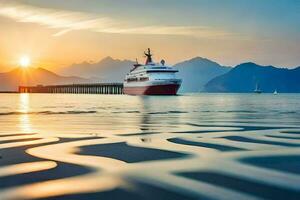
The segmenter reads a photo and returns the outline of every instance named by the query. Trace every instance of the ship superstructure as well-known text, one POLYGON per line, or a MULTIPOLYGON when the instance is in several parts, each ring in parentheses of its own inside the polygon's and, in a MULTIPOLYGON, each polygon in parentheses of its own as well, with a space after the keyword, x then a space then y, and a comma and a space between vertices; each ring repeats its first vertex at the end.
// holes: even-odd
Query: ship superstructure
POLYGON ((146 57, 146 61, 144 65, 138 63, 134 64, 134 68, 126 76, 124 83, 124 93, 132 95, 176 95, 179 88, 181 84, 182 80, 177 78, 175 74, 179 71, 172 67, 166 66, 164 59, 159 63, 154 63, 152 59, 152 55, 150 50, 148 47, 148 51, 143 53, 146 57))

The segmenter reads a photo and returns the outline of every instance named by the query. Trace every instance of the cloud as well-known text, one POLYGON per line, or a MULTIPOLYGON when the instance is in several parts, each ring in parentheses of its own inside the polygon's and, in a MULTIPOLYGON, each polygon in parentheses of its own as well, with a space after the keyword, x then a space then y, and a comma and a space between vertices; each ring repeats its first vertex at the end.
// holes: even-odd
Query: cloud
POLYGON ((99 15, 82 12, 79 12, 38 7, 17 3, 0 2, 0 16, 6 17, 22 23, 35 23, 53 29, 59 29, 59 31, 52 36, 60 36, 74 30, 87 30, 96 32, 107 33, 130 34, 164 35, 176 35, 200 37, 227 37, 233 34, 220 30, 216 30, 210 27, 188 26, 172 26, 164 25, 166 26, 158 25, 138 26, 125 21, 121 21, 99 15))

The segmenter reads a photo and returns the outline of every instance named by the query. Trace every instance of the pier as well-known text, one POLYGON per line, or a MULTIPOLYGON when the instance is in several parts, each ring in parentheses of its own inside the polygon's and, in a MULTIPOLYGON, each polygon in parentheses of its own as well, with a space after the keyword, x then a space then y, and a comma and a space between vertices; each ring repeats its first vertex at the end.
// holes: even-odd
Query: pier
POLYGON ((45 86, 41 85, 33 86, 19 86, 19 93, 61 93, 82 94, 123 94, 123 83, 94 83, 92 84, 79 84, 59 85, 49 85, 45 86))

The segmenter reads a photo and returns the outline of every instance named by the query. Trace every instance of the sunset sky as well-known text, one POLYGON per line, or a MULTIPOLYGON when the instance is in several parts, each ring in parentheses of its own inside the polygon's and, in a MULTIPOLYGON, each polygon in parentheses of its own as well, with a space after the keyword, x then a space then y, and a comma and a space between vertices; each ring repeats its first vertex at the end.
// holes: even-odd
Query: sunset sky
POLYGON ((107 56, 122 59, 142 59, 142 51, 148 47, 152 48, 157 59, 164 58, 170 65, 196 56, 205 57, 216 61, 224 65, 235 65, 242 62, 251 61, 266 65, 270 64, 285 67, 291 67, 300 66, 300 1, 296 0, 87 0, 69 0, 65 1, 57 0, 22 0, 18 1, 8 0, 0 0, 0 72, 6 71, 17 66, 20 58, 25 55, 31 58, 33 66, 44 67, 53 71, 76 62, 91 61, 95 62, 107 56))

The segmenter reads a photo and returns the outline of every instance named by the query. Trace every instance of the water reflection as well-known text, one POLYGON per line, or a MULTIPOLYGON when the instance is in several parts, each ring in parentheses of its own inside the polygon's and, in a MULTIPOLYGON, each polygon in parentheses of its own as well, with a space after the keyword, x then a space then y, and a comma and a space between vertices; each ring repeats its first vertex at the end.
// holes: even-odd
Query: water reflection
POLYGON ((162 132, 167 132, 171 130, 180 126, 182 117, 184 113, 180 111, 182 102, 178 98, 166 97, 148 96, 139 97, 140 105, 139 110, 141 114, 139 117, 139 123, 140 129, 143 133, 162 132))
POLYGON ((23 93, 19 95, 19 113, 21 113, 19 116, 19 123, 20 131, 24 133, 30 133, 33 131, 32 128, 29 113, 30 108, 28 107, 30 106, 29 101, 29 94, 27 93, 23 93))
POLYGON ((222 95, 210 94, 167 97, 142 97, 121 95, 117 96, 103 95, 22 94, 0 98, 9 109, 0 107, 0 131, 4 132, 3 125, 13 133, 0 133, 0 199, 31 199, 35 198, 72 199, 127 199, 189 199, 244 199, 270 198, 275 199, 299 199, 300 179, 298 167, 300 163, 299 155, 300 151, 300 124, 299 120, 300 96, 285 96, 279 95, 274 98, 267 98, 263 95, 222 95), (289 106, 277 108, 278 102, 284 102, 289 106), (17 134, 20 130, 25 133, 34 131, 38 134, 17 134), (264 163, 267 157, 269 163, 264 163), (271 194, 277 191, 276 195, 271 194))
POLYGON ((34 162, 24 163, 12 165, 5 167, 0 168, 0 177, 2 177, 20 174, 35 172, 44 170, 48 170, 56 167, 57 165, 55 162, 51 161, 44 161, 40 162, 34 162))

